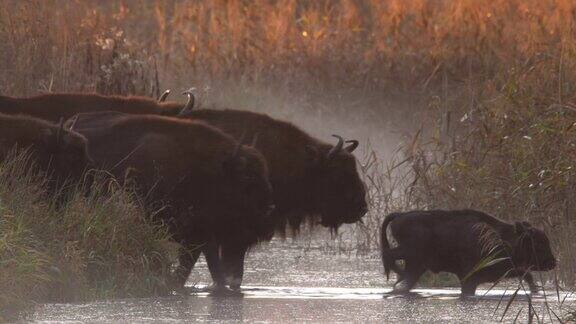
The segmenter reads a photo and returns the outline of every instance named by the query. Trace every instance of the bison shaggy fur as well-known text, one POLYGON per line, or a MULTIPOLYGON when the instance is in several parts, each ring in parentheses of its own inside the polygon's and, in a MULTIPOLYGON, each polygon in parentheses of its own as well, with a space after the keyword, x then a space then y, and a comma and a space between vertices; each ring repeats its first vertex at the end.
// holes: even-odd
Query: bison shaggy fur
POLYGON ((50 179, 61 183, 67 180, 79 180, 83 173, 91 164, 91 159, 87 150, 87 141, 83 136, 76 132, 66 130, 59 126, 46 121, 26 116, 13 116, 0 114, 0 160, 4 160, 16 148, 29 150, 31 161, 48 174, 50 179))
MULTIPOLYGON (((288 226, 297 231, 301 224, 307 222, 313 225, 319 223, 334 230, 344 223, 353 223, 358 221, 367 213, 366 190, 357 170, 356 159, 351 153, 358 143, 353 143, 336 150, 334 145, 323 142, 311 136, 291 123, 272 118, 268 115, 246 111, 203 109, 187 113, 186 118, 206 122, 224 131, 237 139, 243 138, 245 142, 253 142, 254 147, 260 151, 268 163, 276 208, 272 214, 272 222, 262 238, 254 238, 253 242, 270 239, 275 232, 284 232, 288 226)), ((229 281, 233 288, 239 288, 242 279, 244 256, 250 245, 224 247, 223 252, 225 267, 229 273, 229 281)))
POLYGON ((17 98, 4 96, 0 96, 0 113, 9 114, 20 114, 27 115, 54 122, 58 122, 61 119, 67 119, 79 113, 83 113, 109 111, 115 111, 130 114, 150 114, 170 116, 176 116, 184 106, 174 102, 166 102, 160 103, 153 99, 145 97, 133 96, 107 96, 96 94, 68 93, 55 93, 53 94, 44 94, 26 98, 17 98))
POLYGON ((382 225, 381 232, 381 252, 386 275, 392 270, 398 274, 398 279, 395 285, 395 292, 407 292, 412 289, 422 274, 428 270, 436 273, 442 271, 455 274, 460 279, 462 295, 473 295, 479 283, 496 282, 505 277, 520 277, 527 281, 532 291, 536 291, 537 287, 529 271, 545 271, 553 269, 557 264, 550 247, 549 240, 544 232, 531 226, 528 222, 507 223, 484 213, 473 210, 456 210, 452 211, 432 210, 430 211, 414 211, 403 213, 394 213, 387 216, 382 225), (399 246, 390 248, 386 233, 388 227, 399 246), (394 261, 403 259, 405 267, 401 269, 394 261))
POLYGON ((72 119, 73 128, 88 138, 92 155, 97 165, 109 171, 118 179, 131 179, 148 202, 159 203, 164 207, 164 212, 159 217, 169 224, 173 237, 188 250, 180 255, 179 285, 183 285, 201 251, 205 253, 214 282, 218 286, 224 286, 223 274, 219 267, 219 247, 223 245, 245 244, 246 240, 260 236, 265 227, 272 204, 271 190, 266 162, 259 152, 252 148, 239 145, 232 137, 205 123, 150 115, 130 115, 111 112, 103 113, 81 114, 72 119))

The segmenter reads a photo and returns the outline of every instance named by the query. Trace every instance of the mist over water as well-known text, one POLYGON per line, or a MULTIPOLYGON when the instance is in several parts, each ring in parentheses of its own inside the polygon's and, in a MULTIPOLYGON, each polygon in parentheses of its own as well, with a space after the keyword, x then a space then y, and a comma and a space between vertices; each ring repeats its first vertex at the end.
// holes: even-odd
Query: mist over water
MULTIPOLYGON (((380 160, 386 161, 398 148, 402 140, 412 137, 415 130, 419 127, 422 116, 418 112, 418 106, 422 105, 420 96, 409 98, 365 97, 360 94, 348 95, 333 93, 321 93, 316 96, 304 93, 294 93, 283 89, 269 88, 251 85, 236 85, 224 84, 211 87, 207 92, 198 91, 200 104, 199 109, 205 108, 226 108, 252 111, 267 114, 274 118, 290 122, 322 141, 326 143, 336 143, 336 139, 331 135, 336 134, 348 139, 355 139, 360 141, 359 149, 355 154, 361 161, 366 153, 375 152, 380 160)), ((202 89, 202 84, 197 87, 202 89)))

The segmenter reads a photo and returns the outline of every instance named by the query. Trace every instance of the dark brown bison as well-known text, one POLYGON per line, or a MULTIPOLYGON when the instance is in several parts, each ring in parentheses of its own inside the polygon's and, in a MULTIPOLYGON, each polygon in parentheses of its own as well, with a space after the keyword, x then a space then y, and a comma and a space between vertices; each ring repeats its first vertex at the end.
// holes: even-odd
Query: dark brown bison
POLYGON ((395 292, 407 292, 412 289, 424 271, 430 270, 436 273, 442 271, 456 274, 460 280, 462 295, 474 295, 478 284, 497 281, 505 277, 523 277, 528 283, 531 290, 537 292, 537 287, 529 271, 547 271, 556 267, 556 261, 551 250, 548 238, 544 232, 533 227, 527 222, 506 223, 484 213, 472 210, 459 210, 451 211, 434 210, 430 211, 415 211, 404 213, 394 213, 387 216, 382 225, 381 232, 381 252, 386 276, 392 270, 399 275, 394 287, 395 292), (386 233, 389 226, 398 246, 394 248, 390 248, 386 233), (403 259, 405 266, 402 270, 394 261, 403 259), (491 263, 486 262, 493 259, 491 263))
POLYGON ((86 138, 77 133, 63 129, 62 125, 55 125, 46 121, 26 116, 12 116, 0 114, 0 160, 4 160, 14 148, 28 149, 32 162, 48 174, 53 183, 69 180, 79 180, 86 169, 90 166, 91 160, 87 150, 86 138))
POLYGON ((52 94, 45 94, 27 98, 16 98, 4 96, 0 96, 0 113, 11 114, 19 114, 28 115, 57 123, 62 118, 67 119, 79 113, 110 111, 116 111, 131 114, 150 114, 170 116, 175 116, 183 109, 184 105, 179 103, 171 102, 163 102, 166 98, 167 95, 163 95, 160 99, 162 102, 158 102, 150 98, 134 96, 105 96, 97 94, 63 93, 56 93, 52 94))
POLYGON ((230 134, 237 139, 244 138, 249 141, 256 139, 254 145, 262 154, 268 163, 276 208, 271 217, 273 221, 265 235, 243 245, 226 246, 222 249, 224 266, 229 274, 228 281, 232 288, 239 289, 242 280, 244 257, 248 248, 257 241, 270 239, 275 231, 284 231, 287 225, 297 230, 303 222, 319 223, 334 230, 344 223, 353 223, 358 221, 367 213, 366 191, 357 171, 356 161, 352 153, 358 145, 358 141, 351 141, 346 145, 341 137, 337 136, 338 141, 336 145, 328 144, 312 137, 297 127, 290 123, 274 119, 264 114, 234 110, 218 110, 204 109, 195 111, 185 111, 182 117, 206 122, 230 134))
POLYGON ((220 267, 219 256, 220 245, 244 244, 247 238, 259 237, 269 219, 268 215, 273 207, 267 166, 265 160, 255 149, 241 145, 231 137, 206 123, 151 115, 130 115, 113 112, 79 114, 69 122, 74 129, 88 138, 90 151, 97 165, 109 171, 118 179, 131 179, 148 202, 162 205, 164 212, 158 216, 170 225, 174 238, 190 251, 180 255, 179 284, 183 285, 200 253, 204 251, 216 288, 226 287, 220 267))

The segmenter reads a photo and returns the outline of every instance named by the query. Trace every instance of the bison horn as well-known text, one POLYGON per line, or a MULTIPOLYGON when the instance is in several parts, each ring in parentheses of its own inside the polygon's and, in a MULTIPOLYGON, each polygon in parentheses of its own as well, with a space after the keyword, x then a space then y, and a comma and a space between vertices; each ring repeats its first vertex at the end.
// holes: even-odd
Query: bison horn
POLYGON ((79 115, 77 114, 69 119, 65 122, 64 127, 69 131, 73 131, 76 123, 77 123, 78 119, 79 119, 79 115))
POLYGON ((342 137, 338 135, 331 135, 334 137, 338 139, 338 143, 331 149, 327 155, 327 158, 330 159, 332 158, 341 151, 343 147, 344 141, 342 137))
POLYGON ((167 98, 171 92, 170 88, 169 90, 168 88, 167 91, 166 89, 158 99, 159 104, 160 103, 165 102, 167 98))
POLYGON ((346 147, 345 146, 345 150, 351 153, 359 146, 359 141, 355 140, 347 140, 346 143, 352 143, 346 147))
POLYGON ((196 89, 193 87, 183 92, 182 94, 188 96, 188 100, 186 104, 182 109, 179 114, 179 116, 183 116, 189 114, 193 109, 195 101, 195 97, 193 93, 196 89))

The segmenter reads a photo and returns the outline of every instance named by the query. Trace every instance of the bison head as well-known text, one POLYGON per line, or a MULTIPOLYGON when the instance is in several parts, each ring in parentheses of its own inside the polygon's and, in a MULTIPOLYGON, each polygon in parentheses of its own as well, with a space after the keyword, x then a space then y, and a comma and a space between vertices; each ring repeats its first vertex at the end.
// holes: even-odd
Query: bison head
POLYGON ((38 162, 40 166, 44 168, 59 180, 76 179, 80 179, 83 173, 92 163, 87 150, 87 141, 83 136, 75 132, 65 129, 61 122, 58 127, 49 127, 41 130, 40 141, 33 146, 33 156, 38 162))
POLYGON ((345 147, 343 139, 340 136, 332 135, 338 139, 338 143, 326 153, 322 154, 320 151, 310 147, 308 149, 314 158, 314 166, 310 171, 310 179, 312 179, 311 192, 311 200, 321 217, 321 224, 327 227, 336 228, 345 223, 353 223, 358 221, 367 213, 366 191, 365 186, 358 173, 355 158, 351 153, 358 147, 358 141, 348 141, 349 145, 345 147))
POLYGON ((238 225, 235 229, 249 229, 253 231, 246 236, 252 237, 262 235, 268 225, 269 215, 274 208, 272 196, 272 191, 268 176, 268 171, 266 161, 259 152, 252 148, 239 145, 235 151, 222 162, 220 176, 204 186, 205 201, 210 201, 211 214, 218 214, 224 217, 234 224, 238 225), (218 202, 212 201, 215 196, 218 202))
POLYGON ((2 132, 0 132, 0 159, 4 160, 14 148, 25 149, 29 150, 30 157, 32 162, 37 165, 45 172, 51 175, 52 179, 62 181, 69 178, 80 179, 82 173, 91 161, 87 153, 85 138, 77 133, 66 130, 61 124, 57 126, 43 121, 25 117, 6 117, 2 122, 2 132))
POLYGON ((556 265, 556 260, 551 250, 549 241, 545 233, 541 230, 532 227, 530 223, 526 222, 515 222, 514 229, 517 239, 514 248, 513 257, 513 261, 516 267, 526 269, 530 269, 538 271, 546 271, 554 269, 556 265))

